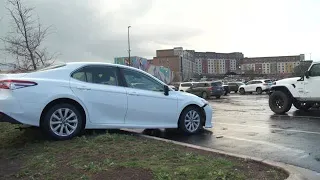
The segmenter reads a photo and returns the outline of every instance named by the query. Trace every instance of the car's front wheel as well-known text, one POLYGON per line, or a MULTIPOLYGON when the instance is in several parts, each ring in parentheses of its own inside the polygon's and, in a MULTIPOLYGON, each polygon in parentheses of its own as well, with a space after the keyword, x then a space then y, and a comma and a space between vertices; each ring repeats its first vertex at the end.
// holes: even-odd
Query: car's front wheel
POLYGON ((245 93, 245 89, 244 88, 240 88, 239 93, 242 95, 246 94, 245 93))
POLYGON ((183 110, 183 111, 180 116, 179 123, 179 128, 184 132, 188 134, 195 134, 199 132, 202 129, 204 120, 201 114, 199 107, 191 106, 183 110))
POLYGON ((291 109, 292 105, 292 98, 288 95, 285 93, 281 91, 274 91, 269 97, 269 106, 272 111, 277 114, 282 114, 287 112, 291 109))
POLYGON ((61 103, 63 104, 59 104, 55 105, 48 110, 45 114, 43 120, 42 118, 41 129, 51 137, 58 140, 65 140, 70 139, 80 134, 81 131, 83 127, 83 124, 84 118, 77 108, 73 105, 65 103, 61 103))

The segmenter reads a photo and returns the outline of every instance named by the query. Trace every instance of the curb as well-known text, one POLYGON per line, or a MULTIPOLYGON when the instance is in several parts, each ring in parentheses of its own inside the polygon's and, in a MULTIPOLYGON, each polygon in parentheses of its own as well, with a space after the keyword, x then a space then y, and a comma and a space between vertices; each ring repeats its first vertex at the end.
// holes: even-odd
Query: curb
POLYGON ((308 180, 302 174, 296 171, 293 167, 288 165, 284 163, 272 161, 260 158, 253 157, 249 156, 232 153, 230 153, 223 151, 215 149, 203 147, 186 143, 161 138, 142 134, 126 129, 122 129, 128 132, 133 133, 145 138, 161 141, 178 145, 182 146, 196 149, 210 152, 217 153, 229 156, 237 157, 238 158, 247 159, 260 162, 261 163, 271 166, 281 169, 285 171, 289 174, 289 177, 285 180, 308 180))

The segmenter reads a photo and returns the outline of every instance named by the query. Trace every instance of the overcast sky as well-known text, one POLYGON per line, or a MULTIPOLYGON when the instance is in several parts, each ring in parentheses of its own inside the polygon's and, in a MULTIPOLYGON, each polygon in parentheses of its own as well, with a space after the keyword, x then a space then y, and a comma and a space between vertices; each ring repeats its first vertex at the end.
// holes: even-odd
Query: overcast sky
MULTIPOLYGON (((119 56, 127 56, 127 26, 131 25, 131 38, 132 56, 136 55, 149 58, 155 56, 156 49, 177 47, 181 46, 185 49, 193 49, 197 51, 232 52, 243 52, 246 57, 261 56, 294 55, 304 53, 309 60, 311 52, 313 60, 320 60, 320 11, 320 0, 198 0, 24 0, 26 5, 34 7, 43 25, 53 25, 52 34, 46 39, 45 44, 50 51, 60 53, 59 60, 64 61, 100 61, 113 62, 113 58, 119 56)), ((0 0, 0 36, 4 36, 9 29, 10 18, 6 9, 6 0, 0 0)), ((0 53, 0 60, 6 56, 0 53)))

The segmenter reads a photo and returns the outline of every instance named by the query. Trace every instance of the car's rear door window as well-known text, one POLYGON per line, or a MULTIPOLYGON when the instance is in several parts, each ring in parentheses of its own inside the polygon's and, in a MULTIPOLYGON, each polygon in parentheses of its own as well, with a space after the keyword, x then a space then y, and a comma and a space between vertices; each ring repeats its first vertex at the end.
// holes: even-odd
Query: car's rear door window
POLYGON ((193 85, 190 83, 183 83, 182 82, 181 87, 191 87, 193 85))
POLYGON ((116 67, 106 66, 86 66, 75 72, 70 76, 73 76, 71 77, 80 81, 91 83, 100 84, 117 86, 118 84, 117 71, 116 67))

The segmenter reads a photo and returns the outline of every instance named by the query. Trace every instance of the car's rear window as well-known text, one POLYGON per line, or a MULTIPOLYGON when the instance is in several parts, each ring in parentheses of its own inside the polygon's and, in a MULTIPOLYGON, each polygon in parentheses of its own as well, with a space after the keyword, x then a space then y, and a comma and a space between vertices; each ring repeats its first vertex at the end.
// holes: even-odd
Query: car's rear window
POLYGON ((222 82, 212 82, 211 85, 214 86, 222 86, 222 82))
POLYGON ((270 80, 266 80, 263 82, 268 83, 272 83, 272 81, 270 80))
POLYGON ((182 82, 181 87, 191 87, 193 85, 190 83, 183 83, 182 82))

